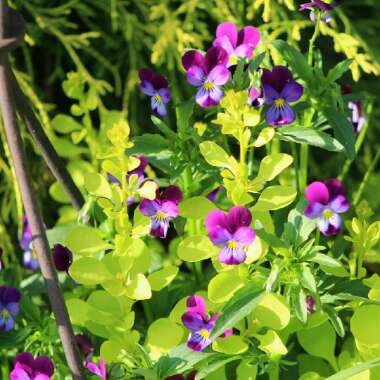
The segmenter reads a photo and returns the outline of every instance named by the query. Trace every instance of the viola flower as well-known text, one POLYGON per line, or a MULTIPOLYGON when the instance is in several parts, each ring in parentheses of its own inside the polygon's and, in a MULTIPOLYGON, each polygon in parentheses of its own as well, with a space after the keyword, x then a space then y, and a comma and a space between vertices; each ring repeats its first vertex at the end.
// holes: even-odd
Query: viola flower
POLYGON ((309 295, 309 296, 306 297, 306 304, 307 312, 310 314, 314 312, 314 301, 313 297, 309 295))
POLYGON ((53 248, 53 258, 55 266, 58 271, 67 272, 73 261, 73 255, 71 251, 66 247, 61 244, 55 244, 53 248))
POLYGON ((305 3, 300 5, 299 11, 311 10, 309 15, 310 19, 312 22, 316 22, 317 20, 321 20, 322 22, 327 23, 331 21, 332 19, 331 15, 331 11, 338 5, 334 3, 327 3, 323 1, 319 0, 316 0, 311 2, 305 3), (315 12, 318 12, 318 17, 317 17, 315 12))
POLYGON ((207 217, 205 223, 210 239, 214 245, 222 247, 222 248, 218 255, 218 261, 227 265, 235 265, 244 262, 246 258, 246 249, 255 239, 255 231, 249 227, 252 220, 251 212, 246 208, 241 206, 237 206, 230 209, 230 211, 226 214, 218 209, 210 212, 207 217))
POLYGON ((46 356, 41 356, 34 358, 31 354, 27 352, 23 352, 18 355, 15 359, 14 368, 10 374, 10 380, 50 380, 54 373, 54 365, 50 359, 46 356))
POLYGON ((324 182, 315 181, 306 187, 305 196, 308 202, 308 205, 304 211, 305 216, 311 219, 317 219, 317 225, 322 234, 326 236, 336 235, 340 230, 342 225, 342 221, 339 214, 347 212, 349 208, 349 204, 344 195, 344 188, 340 181, 336 179, 331 179, 324 182))
POLYGON ((261 78, 265 100, 265 104, 271 106, 266 112, 266 119, 267 123, 273 126, 283 126, 293 123, 296 118, 296 114, 289 104, 298 100, 303 96, 303 86, 293 80, 293 76, 289 69, 283 66, 275 66, 272 71, 263 68, 262 78, 261 78))
MULTIPOLYGON (((357 136, 363 128, 366 120, 363 109, 363 105, 361 101, 349 101, 348 104, 348 108, 352 110, 352 113, 350 121, 352 123, 354 130, 354 132, 357 136)), ((346 84, 341 86, 342 94, 350 94, 352 93, 352 89, 350 85, 346 84)))
POLYGON ((92 362, 87 363, 86 366, 86 367, 90 372, 95 374, 101 377, 102 380, 107 380, 106 368, 105 363, 103 359, 100 359, 99 362, 99 366, 92 362))
POLYGON ((222 189, 225 187, 222 185, 220 185, 209 193, 209 194, 205 197, 211 201, 211 202, 216 203, 218 196, 218 195, 222 189))
POLYGON ((213 42, 213 46, 223 48, 228 54, 227 68, 238 63, 238 58, 251 58, 253 53, 253 49, 257 46, 260 40, 260 33, 254 26, 247 26, 238 32, 236 25, 230 22, 226 22, 218 25, 216 32, 216 38, 213 42))
POLYGON ((207 51, 205 57, 198 51, 192 50, 185 53, 182 58, 182 62, 183 66, 186 71, 187 79, 190 85, 198 88, 195 98, 197 103, 202 107, 208 107, 217 105, 224 95, 221 86, 227 83, 230 77, 230 73, 226 66, 228 62, 228 54, 222 47, 212 47, 207 51))
POLYGON ((263 96, 262 91, 252 86, 253 87, 248 88, 248 105, 255 107, 259 107, 263 105, 264 104, 264 100, 263 96))
POLYGON ((89 338, 85 335, 81 334, 79 334, 75 336, 75 339, 79 349, 83 356, 86 360, 87 361, 88 359, 94 351, 94 347, 92 343, 89 338))
POLYGON ((171 98, 170 92, 168 88, 168 83, 167 79, 163 76, 155 73, 149 69, 145 68, 140 70, 139 69, 140 87, 141 91, 145 94, 151 97, 151 107, 154 113, 161 117, 166 116, 167 112, 165 104, 169 102, 171 98))
POLYGON ((182 192, 176 185, 170 185, 164 190, 157 189, 157 195, 154 200, 142 199, 139 208, 143 215, 151 217, 151 235, 156 237, 165 238, 166 236, 170 220, 178 216, 179 212, 178 209, 178 205, 182 199, 182 192))
POLYGON ((36 253, 32 246, 32 235, 28 221, 25 214, 23 217, 23 232, 21 240, 20 245, 23 251, 23 266, 28 269, 32 271, 37 271, 39 268, 39 264, 36 253))
MULTIPOLYGON (((185 327, 191 331, 186 345, 192 350, 198 352, 202 351, 206 348, 214 341, 209 338, 216 321, 221 314, 219 312, 210 317, 206 313, 206 309, 205 300, 200 296, 193 295, 189 297, 186 304, 187 308, 186 312, 182 316, 182 321, 185 327)), ((229 329, 219 337, 225 337, 232 334, 232 329, 229 329)))
POLYGON ((19 303, 21 296, 20 291, 17 289, 4 286, 0 286, 0 331, 8 331, 14 328, 15 323, 13 318, 18 315, 19 311, 19 303))

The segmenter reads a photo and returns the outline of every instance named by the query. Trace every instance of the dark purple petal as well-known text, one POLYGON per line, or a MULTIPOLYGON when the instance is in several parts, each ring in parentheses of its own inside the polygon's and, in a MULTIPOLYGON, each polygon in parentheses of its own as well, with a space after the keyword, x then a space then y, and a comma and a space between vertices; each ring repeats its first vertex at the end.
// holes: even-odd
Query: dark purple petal
POLYGON ((39 374, 43 374, 50 377, 54 374, 54 366, 51 360, 46 356, 41 356, 37 358, 36 358, 34 362, 34 370, 39 374))
POLYGON ((305 191, 305 198, 311 203, 316 203, 314 202, 320 203, 326 206, 328 202, 330 197, 329 192, 327 187, 324 183, 317 181, 315 181, 308 185, 305 191))
POLYGON ((53 248, 53 258, 55 265, 56 269, 59 271, 67 272, 71 265, 73 261, 73 255, 71 251, 66 247, 61 244, 55 244, 53 248))
POLYGON ((27 371, 31 372, 33 368, 34 364, 34 358, 32 354, 28 352, 23 352, 19 354, 15 357, 14 364, 18 368, 22 368, 26 370, 27 371))
POLYGON ((94 352, 94 347, 91 341, 86 335, 80 334, 78 335, 76 335, 75 338, 77 344, 80 351, 84 357, 85 358, 87 358, 90 353, 94 352))
POLYGON ((324 182, 328 190, 330 199, 331 199, 337 196, 338 195, 344 195, 345 191, 343 184, 338 179, 332 178, 334 179, 329 179, 325 181, 324 182))
POLYGON ((175 374, 177 375, 170 376, 165 378, 165 380, 185 380, 185 379, 183 375, 175 374))
POLYGON ((225 67, 227 66, 220 65, 216 65, 210 72, 207 78, 210 82, 218 86, 221 86, 228 82, 228 81, 230 77, 230 71, 225 67))
POLYGON ((156 92, 154 88, 152 83, 149 81, 145 80, 140 83, 140 90, 145 94, 149 96, 153 96, 155 93, 156 92))
POLYGON ((202 54, 198 51, 194 50, 190 50, 192 51, 187 51, 182 57, 182 64, 185 70, 187 71, 193 66, 197 66, 205 70, 205 59, 202 54))
POLYGON ((217 38, 221 38, 226 37, 231 44, 234 49, 237 45, 238 37, 238 33, 237 28, 235 24, 231 22, 226 22, 219 25, 218 26, 216 30, 216 36, 217 38))
POLYGON ((144 69, 140 69, 138 73, 140 81, 151 81, 152 77, 153 77, 154 73, 153 71, 147 68, 142 68, 144 69))
POLYGON ((158 238, 165 239, 167 234, 167 232, 169 225, 169 221, 165 220, 161 221, 152 223, 151 228, 151 235, 158 238))
POLYGON ((206 328, 208 324, 204 322, 204 320, 200 314, 194 312, 190 312, 188 311, 183 314, 181 318, 184 325, 187 329, 194 331, 199 331, 206 328))
POLYGON ((351 94, 352 92, 352 86, 349 84, 345 84, 341 85, 341 91, 343 95, 351 94))
POLYGON ((304 89, 303 86, 293 81, 289 81, 285 86, 281 92, 280 97, 284 99, 288 102, 294 102, 301 98, 303 94, 304 89))
POLYGON ((32 240, 32 235, 28 221, 26 215, 24 215, 23 218, 23 232, 22 239, 20 243, 21 248, 25 251, 30 249, 30 247, 32 240))
POLYGON ((217 197, 220 192, 223 188, 222 184, 221 186, 219 186, 210 192, 210 193, 205 197, 211 201, 211 202, 216 203, 217 199, 217 197))
POLYGON ((304 212, 304 215, 309 218, 312 219, 314 219, 321 216, 326 206, 320 203, 316 202, 312 202, 305 208, 304 212))
POLYGON ((252 216, 250 210, 242 206, 235 206, 230 209, 226 217, 227 227, 228 225, 228 230, 232 233, 234 233, 240 227, 246 227, 250 225, 252 220, 252 216))
POLYGON ((21 297, 21 295, 20 291, 16 288, 5 287, 5 288, 2 295, 0 299, 1 302, 6 305, 6 304, 16 302, 16 303, 20 301, 21 297))
POLYGON ((274 101, 280 97, 279 93, 270 85, 266 84, 264 84, 263 87, 263 91, 265 99, 265 104, 268 105, 272 105, 274 101))
POLYGON ((300 11, 304 11, 305 9, 316 8, 320 9, 321 10, 328 11, 333 9, 337 6, 336 5, 335 3, 327 3, 321 0, 315 0, 315 1, 302 4, 301 4, 299 9, 300 11))
POLYGON ((218 65, 222 65, 226 66, 228 62, 228 55, 226 51, 223 48, 219 47, 211 47, 207 52, 205 57, 206 73, 210 73, 213 68, 218 65))
POLYGON ((227 218, 225 213, 219 210, 214 210, 209 213, 208 214, 205 221, 205 226, 209 233, 213 230, 218 227, 221 227, 227 229, 227 218))
POLYGON ((245 261, 246 257, 246 253, 241 247, 233 248, 229 248, 226 246, 227 247, 223 247, 221 251, 219 252, 218 257, 219 262, 220 262, 227 265, 237 265, 245 261))
POLYGON ((313 313, 314 309, 314 301, 312 296, 307 296, 306 299, 306 305, 307 311, 309 314, 313 313))
POLYGON ((182 201, 183 195, 181 190, 178 186, 174 185, 169 185, 164 191, 162 196, 161 199, 171 201, 177 204, 181 202, 182 201))
POLYGON ((258 44, 260 40, 260 34, 258 30, 255 27, 251 26, 245 26, 238 34, 238 39, 237 44, 238 46, 243 45, 241 44, 247 45, 252 49, 254 49, 258 44))
POLYGON ((227 244, 232 238, 232 236, 230 232, 226 229, 220 226, 216 226, 218 227, 209 230, 208 234, 210 239, 214 245, 219 246, 223 246, 227 244))
POLYGON ((253 230, 249 227, 239 227, 234 234, 233 233, 232 239, 240 244, 240 245, 245 246, 249 246, 254 240, 256 235, 254 230, 253 230))
POLYGON ((336 213, 343 213, 347 212, 349 208, 349 204, 346 198, 342 195, 338 195, 330 201, 328 205, 329 209, 330 209, 336 213))
POLYGON ((179 212, 178 211, 178 207, 177 203, 170 201, 164 201, 160 207, 158 211, 161 211, 166 217, 173 218, 177 217, 179 212))
POLYGON ((273 87, 276 91, 280 93, 286 84, 287 83, 293 79, 292 73, 290 71, 287 67, 283 66, 277 66, 273 67, 272 71, 266 70, 268 69, 263 69, 262 76, 261 80, 263 85, 267 84, 273 87))
POLYGON ((151 82, 154 88, 157 90, 168 87, 168 82, 166 78, 162 75, 158 74, 154 74, 151 80, 151 82))
POLYGON ((159 208, 159 204, 154 200, 142 199, 142 200, 140 203, 139 208, 141 213, 146 216, 154 216, 159 208))
POLYGON ((203 87, 200 88, 197 93, 195 97, 196 101, 201 107, 205 108, 214 106, 218 104, 224 95, 222 90, 217 86, 214 86, 211 90, 207 90, 203 87))
POLYGON ((205 73, 201 67, 197 66, 192 66, 187 70, 186 74, 187 80, 189 84, 196 87, 200 87, 204 82, 206 77, 205 73))
POLYGON ((188 297, 186 303, 187 311, 189 312, 196 313, 202 316, 203 319, 206 319, 206 305, 205 300, 200 296, 195 295, 188 297))

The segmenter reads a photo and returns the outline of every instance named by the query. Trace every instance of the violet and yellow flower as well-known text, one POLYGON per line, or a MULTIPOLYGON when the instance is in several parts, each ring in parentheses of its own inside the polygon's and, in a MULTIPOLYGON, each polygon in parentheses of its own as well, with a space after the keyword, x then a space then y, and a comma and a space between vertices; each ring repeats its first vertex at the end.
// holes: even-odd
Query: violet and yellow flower
POLYGON ((218 255, 218 261, 227 265, 234 265, 239 264, 245 261, 247 248, 251 245, 255 238, 255 232, 250 226, 252 219, 251 212, 246 208, 241 206, 237 206, 230 209, 230 211, 226 214, 218 209, 210 212, 207 217, 205 223, 210 239, 214 245, 222 247, 222 248, 218 255))
MULTIPOLYGON (((198 352, 202 351, 210 345, 213 341, 210 336, 217 320, 221 314, 218 312, 212 316, 206 315, 206 307, 205 300, 200 296, 195 295, 188 297, 186 305, 186 311, 182 316, 182 321, 185 327, 191 331, 186 345, 192 350, 198 352)), ((225 337, 232 334, 232 329, 229 329, 219 337, 225 337)))
POLYGON ((58 271, 67 272, 69 269, 73 261, 73 255, 71 251, 66 247, 61 244, 55 244, 53 248, 53 259, 55 266, 58 271))
POLYGON ((341 230, 342 222, 340 214, 347 212, 349 208, 349 204, 344 195, 344 189, 342 183, 336 179, 331 179, 324 182, 315 181, 306 187, 305 196, 308 202, 308 205, 304 211, 304 213, 308 218, 317 220, 317 225, 322 234, 326 236, 336 235, 341 230))
POLYGON ((107 376, 106 369, 105 361, 102 359, 99 360, 99 365, 96 365, 96 363, 90 362, 86 364, 86 368, 92 373, 99 376, 103 380, 107 380, 107 376))
POLYGON ((34 358, 33 355, 27 352, 23 352, 18 355, 15 359, 14 368, 10 374, 10 380, 50 380, 54 373, 54 365, 52 361, 46 356, 41 356, 34 358))
POLYGON ((142 199, 139 208, 143 215, 151 217, 151 235, 156 237, 165 238, 168 230, 170 220, 179 216, 178 205, 182 199, 182 192, 178 186, 171 185, 163 190, 158 189, 156 198, 154 200, 142 199))
POLYGON ((228 55, 227 67, 238 64, 238 58, 251 58, 255 47, 257 46, 260 40, 260 33, 254 26, 247 26, 238 32, 236 25, 230 22, 226 22, 218 25, 216 32, 216 38, 213 42, 213 46, 220 47, 226 51, 228 55))
POLYGON ((20 243, 21 248, 23 251, 23 266, 27 269, 32 271, 36 271, 40 268, 36 253, 33 248, 32 243, 32 235, 31 231, 26 215, 23 215, 23 232, 22 237, 20 243))
POLYGON ((154 113, 161 117, 166 116, 167 112, 165 104, 169 102, 171 98, 170 92, 168 88, 168 83, 167 79, 163 76, 155 73, 149 69, 145 68, 140 70, 139 69, 140 87, 141 91, 145 94, 151 97, 151 107, 154 113))
POLYGON ((261 78, 265 100, 265 105, 271 106, 266 112, 266 122, 274 127, 287 125, 293 123, 296 118, 295 112, 289 104, 295 102, 301 98, 303 94, 303 86, 293 80, 292 74, 288 68, 283 66, 275 66, 271 71, 263 68, 262 78, 261 78))
POLYGON ((19 307, 19 303, 21 296, 20 291, 17 289, 4 286, 0 286, 0 331, 8 331, 14 328, 15 324, 14 318, 18 315, 20 309, 19 307))
MULTIPOLYGON (((351 118, 349 119, 353 126, 355 135, 358 135, 364 127, 366 119, 363 108, 363 105, 361 101, 349 101, 348 104, 348 108, 351 109, 352 113, 351 118)), ((352 93, 352 89, 350 85, 346 84, 341 86, 342 94, 350 94, 352 93)))
POLYGON ((221 86, 227 83, 230 77, 230 72, 226 66, 228 62, 228 54, 222 47, 213 47, 208 50, 204 56, 198 51, 192 50, 185 53, 182 58, 182 62, 183 66, 186 71, 187 79, 190 85, 198 88, 195 98, 197 103, 202 107, 208 107, 217 105, 224 95, 221 86))
POLYGON ((312 22, 316 22, 317 20, 321 20, 322 22, 327 23, 331 21, 332 19, 331 12, 337 5, 334 3, 327 3, 323 1, 319 0, 316 0, 311 2, 305 3, 300 5, 299 11, 311 10, 309 15, 310 19, 312 22))

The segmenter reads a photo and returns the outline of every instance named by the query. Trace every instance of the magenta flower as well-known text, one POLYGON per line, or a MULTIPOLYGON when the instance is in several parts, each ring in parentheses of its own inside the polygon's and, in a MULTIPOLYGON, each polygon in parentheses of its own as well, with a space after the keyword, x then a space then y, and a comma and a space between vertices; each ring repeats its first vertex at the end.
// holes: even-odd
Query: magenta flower
POLYGON ((228 60, 227 67, 238 64, 238 58, 251 58, 253 53, 253 49, 257 46, 260 40, 260 33, 254 26, 245 26, 239 33, 235 24, 230 22, 226 22, 218 25, 216 32, 216 38, 213 42, 213 46, 220 47, 226 51, 228 55, 228 60))
POLYGON ((246 258, 246 249, 255 239, 255 231, 249 227, 252 220, 251 212, 246 208, 241 206, 237 206, 230 209, 230 211, 226 214, 218 209, 210 212, 207 217, 205 223, 210 239, 214 245, 222 247, 221 251, 219 252, 218 259, 220 262, 228 265, 235 265, 244 262, 246 258))
POLYGON ((337 5, 334 3, 327 3, 323 1, 319 0, 316 0, 311 2, 305 3, 300 5, 299 11, 310 10, 310 15, 309 15, 311 22, 315 22, 319 19, 325 23, 327 23, 332 20, 331 14, 331 10, 333 10, 337 5), (317 11, 320 17, 316 17, 315 11, 316 12, 317 11))
POLYGON ((165 380, 195 380, 195 377, 197 373, 197 371, 192 371, 192 372, 185 376, 179 374, 171 376, 165 378, 165 380))
POLYGON ((18 315, 19 311, 19 303, 21 296, 20 291, 17 289, 4 286, 0 286, 0 331, 8 331, 14 328, 15 323, 13 318, 18 315))
POLYGON ((33 271, 37 271, 39 268, 39 263, 35 252, 32 246, 32 235, 28 221, 25 214, 23 217, 23 232, 22 237, 20 243, 21 248, 24 252, 23 253, 23 266, 27 269, 33 271))
POLYGON ((314 312, 314 301, 313 297, 309 295, 309 296, 306 297, 306 304, 307 312, 310 314, 314 312))
POLYGON ((91 341, 87 336, 82 334, 79 334, 75 336, 75 338, 76 342, 80 351, 85 359, 87 361, 91 355, 94 351, 94 347, 91 341))
POLYGON ((164 190, 158 189, 156 199, 152 200, 142 199, 139 207, 142 214, 151 217, 151 235, 156 237, 165 238, 166 236, 170 220, 177 217, 179 213, 178 210, 178 205, 182 199, 182 192, 177 186, 171 185, 164 190))
POLYGON ((50 380, 54 373, 54 366, 52 362, 49 358, 45 356, 41 356, 34 358, 31 354, 27 352, 23 352, 18 355, 15 359, 14 368, 10 374, 10 380, 50 380))
POLYGON ((73 255, 71 251, 66 247, 61 244, 55 244, 53 248, 53 258, 55 265, 55 266, 58 271, 67 272, 73 261, 73 255))
POLYGON ((308 202, 308 205, 304 211, 305 216, 311 219, 317 219, 317 225, 322 234, 326 236, 336 235, 340 230, 342 225, 342 221, 339 214, 347 212, 349 208, 349 204, 344 195, 344 188, 340 181, 336 179, 330 179, 323 183, 318 181, 314 182, 307 186, 305 193, 305 196, 308 202))
POLYGON ((145 94, 151 97, 151 107, 154 113, 161 117, 165 117, 167 113, 165 104, 169 102, 171 98, 170 92, 168 88, 168 83, 167 79, 163 76, 155 73, 152 70, 144 68, 144 69, 139 70, 140 86, 141 91, 145 94))
POLYGON ((192 50, 185 53, 182 58, 182 62, 183 66, 186 71, 187 79, 190 85, 198 88, 195 98, 198 104, 202 107, 208 107, 217 105, 224 95, 221 86, 227 83, 230 77, 230 73, 226 66, 228 62, 228 54, 222 47, 211 47, 204 56, 198 51, 192 50))
POLYGON ((248 103, 250 106, 257 107, 264 105, 264 100, 262 91, 252 86, 253 87, 248 88, 248 103))
MULTIPOLYGON (((218 312, 211 317, 206 314, 206 307, 204 299, 200 296, 193 295, 187 299, 187 310, 182 316, 182 321, 185 327, 191 331, 186 345, 192 350, 197 352, 202 351, 214 341, 209 338, 216 321, 221 314, 218 312)), ((232 334, 232 329, 229 329, 219 337, 225 337, 232 334)))
POLYGON ((101 377, 102 380, 107 380, 106 368, 105 363, 103 359, 100 359, 99 361, 99 365, 94 364, 96 363, 90 362, 86 364, 86 368, 92 373, 97 375, 101 377))
POLYGON ((272 71, 263 68, 263 73, 261 78, 265 100, 265 104, 271 106, 266 112, 266 119, 267 123, 273 126, 281 126, 291 124, 296 119, 296 115, 289 103, 295 102, 303 96, 303 86, 293 80, 293 76, 289 69, 283 66, 275 66, 272 71))
MULTIPOLYGON (((349 101, 348 104, 348 108, 351 109, 352 113, 350 120, 353 126, 354 130, 354 132, 357 136, 363 128, 366 120, 363 109, 363 105, 361 101, 349 101)), ((346 84, 341 86, 342 94, 350 94, 352 93, 352 89, 350 85, 346 84)))

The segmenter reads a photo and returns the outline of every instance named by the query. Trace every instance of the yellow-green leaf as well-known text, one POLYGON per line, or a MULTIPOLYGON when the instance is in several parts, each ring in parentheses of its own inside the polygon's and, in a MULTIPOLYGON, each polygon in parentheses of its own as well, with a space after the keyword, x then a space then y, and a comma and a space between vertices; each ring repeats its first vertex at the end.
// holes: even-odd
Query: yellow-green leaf
POLYGON ((170 283, 176 276, 178 272, 178 267, 174 266, 169 266, 153 273, 148 276, 148 280, 151 286, 151 290, 158 291, 162 289, 170 283))
POLYGON ((248 345, 243 339, 243 338, 237 335, 230 335, 230 336, 223 338, 219 338, 212 344, 212 348, 216 351, 219 352, 229 355, 234 355, 243 353, 248 350, 248 345))
POLYGON ((126 295, 131 298, 137 300, 141 300, 150 299, 152 295, 151 288, 150 284, 146 277, 141 273, 138 273, 138 274, 132 277, 126 288, 126 295))
POLYGON ((217 208, 214 203, 205 197, 198 196, 196 197, 188 198, 179 204, 179 214, 184 217, 192 219, 204 219, 209 213, 217 208))
POLYGON ((275 210, 283 208, 289 205, 295 200, 297 193, 296 189, 290 186, 283 186, 279 185, 277 186, 270 186, 264 189, 255 205, 252 209, 253 212, 258 211, 262 212, 265 211, 275 210))
POLYGON ((263 351, 270 354, 277 355, 286 355, 288 351, 286 347, 279 336, 278 336, 276 332, 272 330, 268 330, 264 335, 256 335, 255 337, 260 341, 260 345, 259 348, 263 351))
POLYGON ((91 194, 95 196, 110 199, 112 198, 112 191, 110 186, 107 180, 101 175, 97 173, 86 173, 84 176, 84 182, 86 190, 91 194))
POLYGON ((287 154, 283 153, 273 153, 263 158, 263 159, 260 163, 259 171, 257 177, 261 179, 261 180, 270 181, 274 179, 277 176, 284 170, 291 165, 293 161, 293 157, 287 154))
POLYGON ((205 235, 192 235, 182 240, 178 246, 177 254, 179 258, 185 261, 190 262, 195 262, 207 259, 217 254, 218 250, 205 235))
POLYGON ((232 274, 228 272, 223 272, 218 274, 209 282, 208 289, 208 297, 212 302, 219 303, 225 302, 229 300, 236 291, 244 286, 244 282, 236 273, 232 274))

